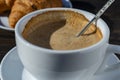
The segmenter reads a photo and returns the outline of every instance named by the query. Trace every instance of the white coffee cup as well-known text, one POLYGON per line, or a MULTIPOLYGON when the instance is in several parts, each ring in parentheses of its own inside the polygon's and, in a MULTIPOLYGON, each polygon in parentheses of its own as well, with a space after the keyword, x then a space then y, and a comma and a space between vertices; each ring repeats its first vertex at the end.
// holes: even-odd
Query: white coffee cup
MULTIPOLYGON (((80 13, 81 13, 86 16, 89 20, 93 18, 94 16, 93 14, 86 11, 76 9, 68 8, 48 8, 50 9, 45 9, 36 11, 29 14, 25 16, 19 20, 15 27, 15 33, 17 49, 19 56, 24 66, 25 72, 27 71, 30 75, 36 79, 34 80, 89 80, 97 71, 97 73, 102 72, 104 73, 104 70, 106 70, 110 72, 111 70, 109 71, 110 68, 106 68, 104 62, 105 62, 107 57, 109 56, 107 55, 115 52, 118 53, 120 52, 120 46, 116 45, 112 45, 108 43, 109 39, 110 32, 108 26, 102 19, 98 19, 98 20, 97 24, 102 33, 103 37, 102 40, 92 46, 81 49, 73 50, 65 50, 67 51, 59 50, 52 50, 39 47, 30 43, 23 38, 21 33, 24 29, 26 24, 32 17, 47 11, 56 10, 54 11, 61 10, 67 10, 74 11, 80 13)), ((109 67, 119 66, 117 63, 116 65, 110 66, 109 67)), ((25 78, 22 80, 28 80, 27 78, 25 79, 25 78)), ((23 77, 25 75, 24 73, 23 77)), ((32 80, 34 79, 29 79, 32 80)))

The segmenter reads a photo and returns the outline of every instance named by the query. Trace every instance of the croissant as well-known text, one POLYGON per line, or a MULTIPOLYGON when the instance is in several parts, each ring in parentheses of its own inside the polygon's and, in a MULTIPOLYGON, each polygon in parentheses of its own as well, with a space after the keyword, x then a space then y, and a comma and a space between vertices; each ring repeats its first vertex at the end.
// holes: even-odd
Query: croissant
POLYGON ((0 6, 1 10, 0 8, 0 13, 4 13, 6 11, 10 10, 15 0, 0 0, 0 6))
POLYGON ((9 21, 10 27, 14 28, 15 26, 15 25, 20 18, 29 13, 33 11, 46 8, 57 7, 62 7, 62 1, 60 0, 15 0, 14 5, 12 7, 11 12, 9 16, 9 21))
POLYGON ((5 0, 6 3, 9 8, 11 8, 13 5, 15 0, 5 0))

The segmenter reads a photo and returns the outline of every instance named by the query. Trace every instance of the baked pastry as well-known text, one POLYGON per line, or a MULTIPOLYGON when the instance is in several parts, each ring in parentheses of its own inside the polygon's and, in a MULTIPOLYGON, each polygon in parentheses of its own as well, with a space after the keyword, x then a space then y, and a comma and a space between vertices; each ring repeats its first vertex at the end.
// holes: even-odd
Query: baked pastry
POLYGON ((15 0, 5 0, 7 6, 10 8, 13 6, 15 0))
POLYGON ((0 8, 0 13, 2 13, 6 11, 10 10, 15 0, 0 0, 0 6, 1 10, 0 8))
POLYGON ((14 4, 11 10, 11 12, 9 16, 9 23, 12 28, 16 27, 15 26, 15 25, 19 19, 28 13, 29 13, 36 10, 47 8, 58 7, 62 7, 62 1, 60 0, 15 0, 14 4))

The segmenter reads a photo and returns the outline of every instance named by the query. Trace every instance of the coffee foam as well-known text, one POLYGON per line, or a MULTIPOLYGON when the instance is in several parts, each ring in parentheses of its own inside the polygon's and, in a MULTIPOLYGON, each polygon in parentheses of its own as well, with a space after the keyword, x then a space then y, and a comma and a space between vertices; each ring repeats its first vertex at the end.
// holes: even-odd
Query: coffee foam
POLYGON ((100 32, 99 28, 96 28, 94 24, 91 25, 89 29, 85 32, 85 34, 79 37, 76 37, 76 34, 80 32, 83 27, 88 23, 88 19, 83 15, 79 13, 71 11, 61 11, 57 10, 59 11, 51 11, 45 12, 34 17, 29 21, 25 27, 24 31, 23 32, 23 37, 30 42, 36 45, 47 48, 58 50, 69 50, 78 49, 82 48, 87 47, 96 43, 101 40, 102 36, 101 32, 100 32))

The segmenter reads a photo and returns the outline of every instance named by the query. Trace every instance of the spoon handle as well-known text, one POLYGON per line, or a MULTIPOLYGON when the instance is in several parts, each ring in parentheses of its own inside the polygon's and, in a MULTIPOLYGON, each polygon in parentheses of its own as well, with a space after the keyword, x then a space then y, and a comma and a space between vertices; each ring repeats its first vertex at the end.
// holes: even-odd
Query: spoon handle
POLYGON ((95 17, 98 18, 105 12, 108 8, 115 0, 109 0, 98 12, 95 17))
POLYGON ((115 0, 108 0, 110 1, 106 1, 108 2, 102 7, 91 21, 76 35, 78 37, 86 31, 92 23, 98 19, 108 8, 115 0))

